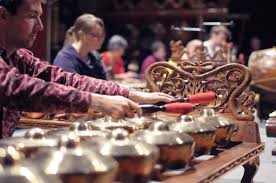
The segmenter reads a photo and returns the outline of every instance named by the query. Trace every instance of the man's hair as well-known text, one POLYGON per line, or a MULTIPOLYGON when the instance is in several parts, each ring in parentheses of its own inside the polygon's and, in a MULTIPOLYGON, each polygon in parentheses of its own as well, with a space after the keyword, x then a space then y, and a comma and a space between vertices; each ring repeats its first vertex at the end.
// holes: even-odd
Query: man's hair
POLYGON ((15 15, 17 12, 18 7, 22 4, 23 0, 0 0, 0 6, 2 6, 6 8, 12 15, 15 15))
POLYGON ((158 51, 163 48, 165 49, 165 47, 164 43, 163 43, 160 41, 155 41, 151 46, 151 52, 154 53, 158 51))
POLYGON ((228 28, 222 25, 217 25, 219 26, 214 26, 212 27, 210 32, 212 33, 210 34, 216 33, 214 34, 220 33, 224 33, 227 37, 230 36, 230 32, 228 28))
POLYGON ((126 49, 128 47, 128 43, 126 39, 123 37, 119 35, 114 35, 109 39, 108 44, 108 50, 113 51, 111 50, 120 49, 126 49))
POLYGON ((188 50, 191 49, 199 47, 203 46, 202 45, 202 41, 198 39, 194 39, 190 41, 189 41, 186 46, 186 47, 188 50))

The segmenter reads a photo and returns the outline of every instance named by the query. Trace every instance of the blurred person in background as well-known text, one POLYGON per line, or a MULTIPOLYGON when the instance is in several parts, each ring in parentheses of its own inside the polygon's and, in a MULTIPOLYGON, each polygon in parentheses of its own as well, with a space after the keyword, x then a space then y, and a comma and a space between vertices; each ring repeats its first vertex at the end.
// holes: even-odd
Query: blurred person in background
POLYGON ((166 49, 164 43, 163 43, 160 41, 156 41, 152 44, 151 49, 152 54, 147 57, 146 58, 143 62, 140 74, 140 78, 144 80, 145 78, 145 73, 147 69, 150 65, 159 61, 164 61, 166 56, 166 49))
POLYGON ((186 47, 182 46, 182 42, 178 42, 180 41, 173 43, 174 42, 170 43, 173 44, 178 45, 179 49, 180 49, 178 53, 178 58, 181 58, 178 60, 173 60, 173 58, 170 59, 169 62, 172 65, 177 67, 178 66, 178 62, 185 61, 194 61, 190 58, 195 57, 200 58, 200 55, 202 51, 202 41, 197 39, 193 39, 187 43, 186 47))
POLYGON ((204 46, 206 47, 207 51, 208 54, 212 57, 214 57, 217 52, 224 49, 224 47, 227 42, 228 35, 229 37, 230 35, 230 31, 224 26, 221 25, 217 26, 213 26, 210 32, 210 36, 208 40, 206 41, 204 41, 204 46))
POLYGON ((251 38, 250 37, 249 45, 249 49, 246 50, 244 54, 244 64, 247 65, 248 65, 248 62, 250 54, 255 51, 261 50, 261 41, 259 37, 255 36, 251 38))
POLYGON ((195 57, 199 58, 202 48, 202 41, 198 39, 194 39, 190 41, 189 41, 186 46, 186 50, 182 57, 183 60, 189 60, 191 58, 197 56, 195 57))
POLYGON ((126 80, 134 78, 137 78, 137 73, 133 72, 126 72, 124 65, 123 54, 124 56, 125 51, 128 46, 128 43, 126 39, 119 35, 114 35, 109 39, 108 44, 108 51, 105 52, 101 54, 104 63, 110 79, 119 80, 126 80))
POLYGON ((255 51, 257 51, 261 49, 261 40, 257 37, 252 37, 250 40, 250 48, 252 52, 255 51))
POLYGON ((105 36, 105 29, 103 21, 99 18, 91 14, 84 14, 77 18, 73 26, 67 31, 63 49, 59 51, 55 59, 54 60, 53 64, 62 68, 68 72, 76 73, 100 79, 107 80, 108 78, 107 73, 102 62, 100 55, 97 51, 102 46, 105 36))

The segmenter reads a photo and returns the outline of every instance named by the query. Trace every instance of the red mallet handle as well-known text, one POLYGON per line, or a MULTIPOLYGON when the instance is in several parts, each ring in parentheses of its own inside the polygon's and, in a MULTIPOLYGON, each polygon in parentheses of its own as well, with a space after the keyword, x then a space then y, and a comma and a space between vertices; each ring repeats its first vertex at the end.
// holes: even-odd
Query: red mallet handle
POLYGON ((178 113, 186 114, 192 111, 193 111, 193 104, 189 103, 169 103, 171 104, 167 104, 165 105, 166 109, 165 111, 167 112, 178 113))
POLYGON ((193 95, 189 96, 189 102, 195 104, 207 104, 216 99, 216 94, 214 92, 210 91, 208 92, 200 93, 193 95))

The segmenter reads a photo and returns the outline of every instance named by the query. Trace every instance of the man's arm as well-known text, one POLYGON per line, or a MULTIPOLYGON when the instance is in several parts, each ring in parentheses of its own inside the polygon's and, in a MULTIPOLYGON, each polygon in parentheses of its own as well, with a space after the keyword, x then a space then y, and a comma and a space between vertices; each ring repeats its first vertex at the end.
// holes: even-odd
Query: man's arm
POLYGON ((46 112, 87 112, 92 100, 92 94, 80 91, 79 91, 74 88, 65 86, 51 82, 46 82, 42 80, 28 76, 29 75, 20 74, 16 68, 11 68, 2 64, 0 67, 0 105, 8 107, 17 110, 31 111, 46 112))
POLYGON ((65 86, 52 82, 48 82, 22 74, 15 68, 11 68, 6 65, 0 63, 0 105, 15 110, 22 111, 45 112, 53 113, 64 112, 72 112, 81 113, 86 112, 90 109, 94 109, 112 117, 118 119, 134 116, 134 110, 141 116, 142 110, 138 104, 122 96, 110 96, 95 94, 77 90, 73 87, 65 86))
MULTIPOLYGON (((82 76, 78 74, 66 72, 60 68, 55 66, 49 65, 46 63, 41 61, 37 58, 33 56, 31 52, 25 49, 21 49, 17 52, 20 58, 17 60, 25 60, 26 69, 29 75, 45 80, 45 81, 58 83, 67 86, 71 86, 79 90, 95 93, 109 95, 120 95, 128 98, 129 90, 126 88, 120 87, 120 86, 110 81, 106 81, 85 76, 82 76)), ((20 61, 17 62, 20 64, 20 61)))
MULTIPOLYGON (((159 102, 159 101, 168 102, 172 100, 171 96, 160 93, 147 93, 130 90, 126 88, 120 86, 112 82, 93 78, 63 71, 61 68, 54 66, 49 65, 45 62, 40 61, 39 59, 33 56, 31 52, 24 49, 22 49, 17 52, 19 57, 16 62, 17 66, 20 69, 21 73, 26 73, 32 76, 42 79, 47 82, 52 82, 61 84, 67 86, 71 86, 79 90, 91 93, 95 93, 107 95, 118 95, 129 98, 131 100, 138 103, 147 103, 149 104, 159 102)), ((107 97, 108 103, 112 102, 112 98, 107 97)), ((95 97, 93 97, 93 101, 95 101, 95 97)), ((122 107, 122 103, 118 106, 122 107)), ((92 101, 92 106, 94 103, 92 101)), ((121 101, 124 99, 120 99, 121 101)))

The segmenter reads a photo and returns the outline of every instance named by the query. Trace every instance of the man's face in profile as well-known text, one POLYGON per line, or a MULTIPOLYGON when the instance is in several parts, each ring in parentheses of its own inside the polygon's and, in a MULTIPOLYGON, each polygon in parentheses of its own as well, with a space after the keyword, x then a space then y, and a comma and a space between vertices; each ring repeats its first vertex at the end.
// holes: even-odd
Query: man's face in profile
POLYGON ((43 30, 43 25, 41 21, 40 17, 42 14, 41 0, 23 0, 21 5, 17 8, 16 14, 13 15, 8 12, 7 20, 5 25, 8 31, 7 32, 7 39, 11 45, 17 48, 27 48, 31 47, 36 39, 37 33, 43 30))

